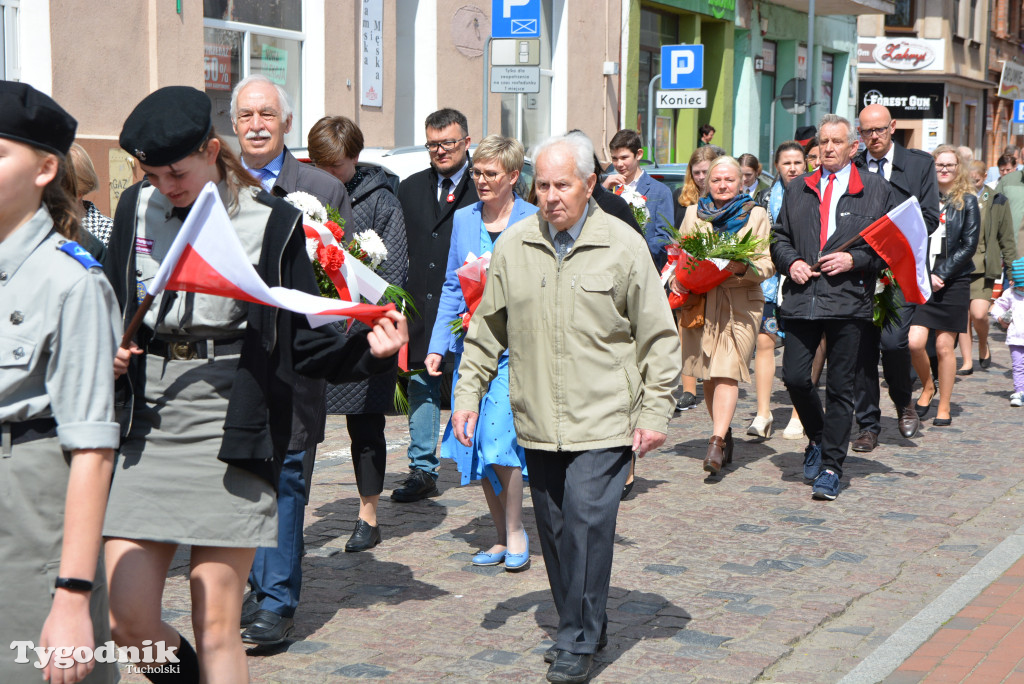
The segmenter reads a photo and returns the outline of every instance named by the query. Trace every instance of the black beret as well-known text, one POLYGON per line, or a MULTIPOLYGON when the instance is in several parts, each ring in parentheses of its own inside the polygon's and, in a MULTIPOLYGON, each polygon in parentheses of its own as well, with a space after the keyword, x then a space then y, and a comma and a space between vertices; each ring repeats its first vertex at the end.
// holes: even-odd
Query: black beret
POLYGON ((7 81, 0 81, 0 137, 13 140, 60 155, 66 155, 74 139, 78 122, 50 97, 24 83, 7 81))
POLYGON ((160 89, 150 94, 139 103, 125 121, 119 139, 122 148, 147 166, 166 166, 179 161, 197 150, 207 137, 212 127, 211 102, 203 92, 188 86, 168 86, 160 89))

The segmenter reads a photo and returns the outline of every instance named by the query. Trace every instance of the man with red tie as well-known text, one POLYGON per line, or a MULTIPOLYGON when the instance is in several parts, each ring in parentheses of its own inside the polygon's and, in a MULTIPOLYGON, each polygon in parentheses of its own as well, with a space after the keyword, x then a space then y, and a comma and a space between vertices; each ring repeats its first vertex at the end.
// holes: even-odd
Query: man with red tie
POLYGON ((853 413, 856 373, 861 372, 857 363, 859 343, 872 324, 874 286, 885 263, 862 239, 847 245, 859 232, 897 205, 890 184, 875 174, 860 173, 850 160, 857 148, 857 132, 847 119, 827 113, 819 125, 821 167, 791 184, 783 200, 770 253, 779 272, 786 274, 781 311, 787 336, 783 359, 783 379, 810 442, 804 451, 804 478, 813 484, 813 498, 833 501, 839 493, 843 462, 847 453, 853 413), (824 334, 828 367, 824 408, 811 378, 811 366, 816 348, 824 334))

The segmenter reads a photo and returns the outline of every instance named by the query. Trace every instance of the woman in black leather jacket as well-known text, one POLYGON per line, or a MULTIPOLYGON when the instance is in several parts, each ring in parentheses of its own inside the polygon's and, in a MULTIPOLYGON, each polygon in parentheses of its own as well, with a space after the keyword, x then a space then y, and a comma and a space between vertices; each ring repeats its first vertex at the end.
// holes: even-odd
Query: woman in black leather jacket
POLYGON ((939 402, 933 426, 947 426, 951 424, 950 403, 956 368, 954 345, 956 334, 965 332, 970 302, 970 276, 973 270, 973 257, 977 248, 980 231, 980 212, 969 178, 967 165, 952 145, 940 145, 933 153, 940 195, 940 227, 929 237, 929 265, 931 274, 932 296, 926 304, 915 308, 909 335, 912 362, 922 382, 922 393, 917 402, 918 413, 923 419, 936 393, 936 382, 932 376, 926 346, 930 330, 936 331, 935 344, 938 361, 938 382, 939 402))

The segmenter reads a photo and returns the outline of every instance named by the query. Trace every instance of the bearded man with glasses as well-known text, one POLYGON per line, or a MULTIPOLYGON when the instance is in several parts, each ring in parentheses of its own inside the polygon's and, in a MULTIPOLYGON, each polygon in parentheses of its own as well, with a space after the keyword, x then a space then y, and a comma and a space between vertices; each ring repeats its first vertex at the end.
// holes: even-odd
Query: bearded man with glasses
MULTIPOLYGON (((430 167, 411 176, 400 184, 397 195, 404 214, 410 258, 407 289, 412 295, 420 316, 410 317, 408 360, 410 370, 423 369, 431 332, 434 326, 445 276, 455 210, 478 202, 478 196, 471 178, 468 149, 471 141, 466 117, 457 110, 446 108, 430 114, 425 121, 426 147, 430 156, 430 167)), ((438 464, 437 449, 441 409, 441 384, 444 376, 451 377, 454 357, 448 352, 442 365, 443 375, 432 376, 424 372, 409 377, 409 447, 410 473, 401 486, 393 491, 391 498, 397 502, 411 502, 437 495, 436 481, 438 464)))
MULTIPOLYGON (((905 303, 900 295, 898 322, 891 320, 882 328, 870 325, 859 348, 861 369, 857 376, 855 412, 859 433, 851 445, 853 452, 871 452, 877 445, 881 428, 880 392, 877 368, 880 352, 883 372, 889 391, 889 395, 896 407, 899 432, 907 440, 919 433, 920 419, 912 401, 912 379, 908 336, 914 305, 905 303)), ((854 163, 860 171, 878 174, 890 183, 897 205, 914 195, 919 202, 929 235, 937 228, 939 220, 939 197, 933 158, 925 152, 904 148, 893 140, 896 125, 888 109, 878 103, 864 107, 859 116, 859 133, 867 148, 855 156, 854 163)))

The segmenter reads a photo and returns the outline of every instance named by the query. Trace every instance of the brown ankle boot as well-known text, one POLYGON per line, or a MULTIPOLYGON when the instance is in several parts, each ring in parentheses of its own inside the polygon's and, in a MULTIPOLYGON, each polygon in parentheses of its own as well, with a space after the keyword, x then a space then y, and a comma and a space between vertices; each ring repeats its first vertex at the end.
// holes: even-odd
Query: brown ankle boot
POLYGON ((725 440, 717 436, 713 435, 710 439, 706 456, 703 463, 703 470, 712 474, 717 475, 721 469, 725 458, 724 449, 726 445, 725 440))
POLYGON ((724 439, 725 446, 724 449, 724 464, 730 464, 733 459, 733 455, 734 445, 731 428, 729 428, 724 439))

